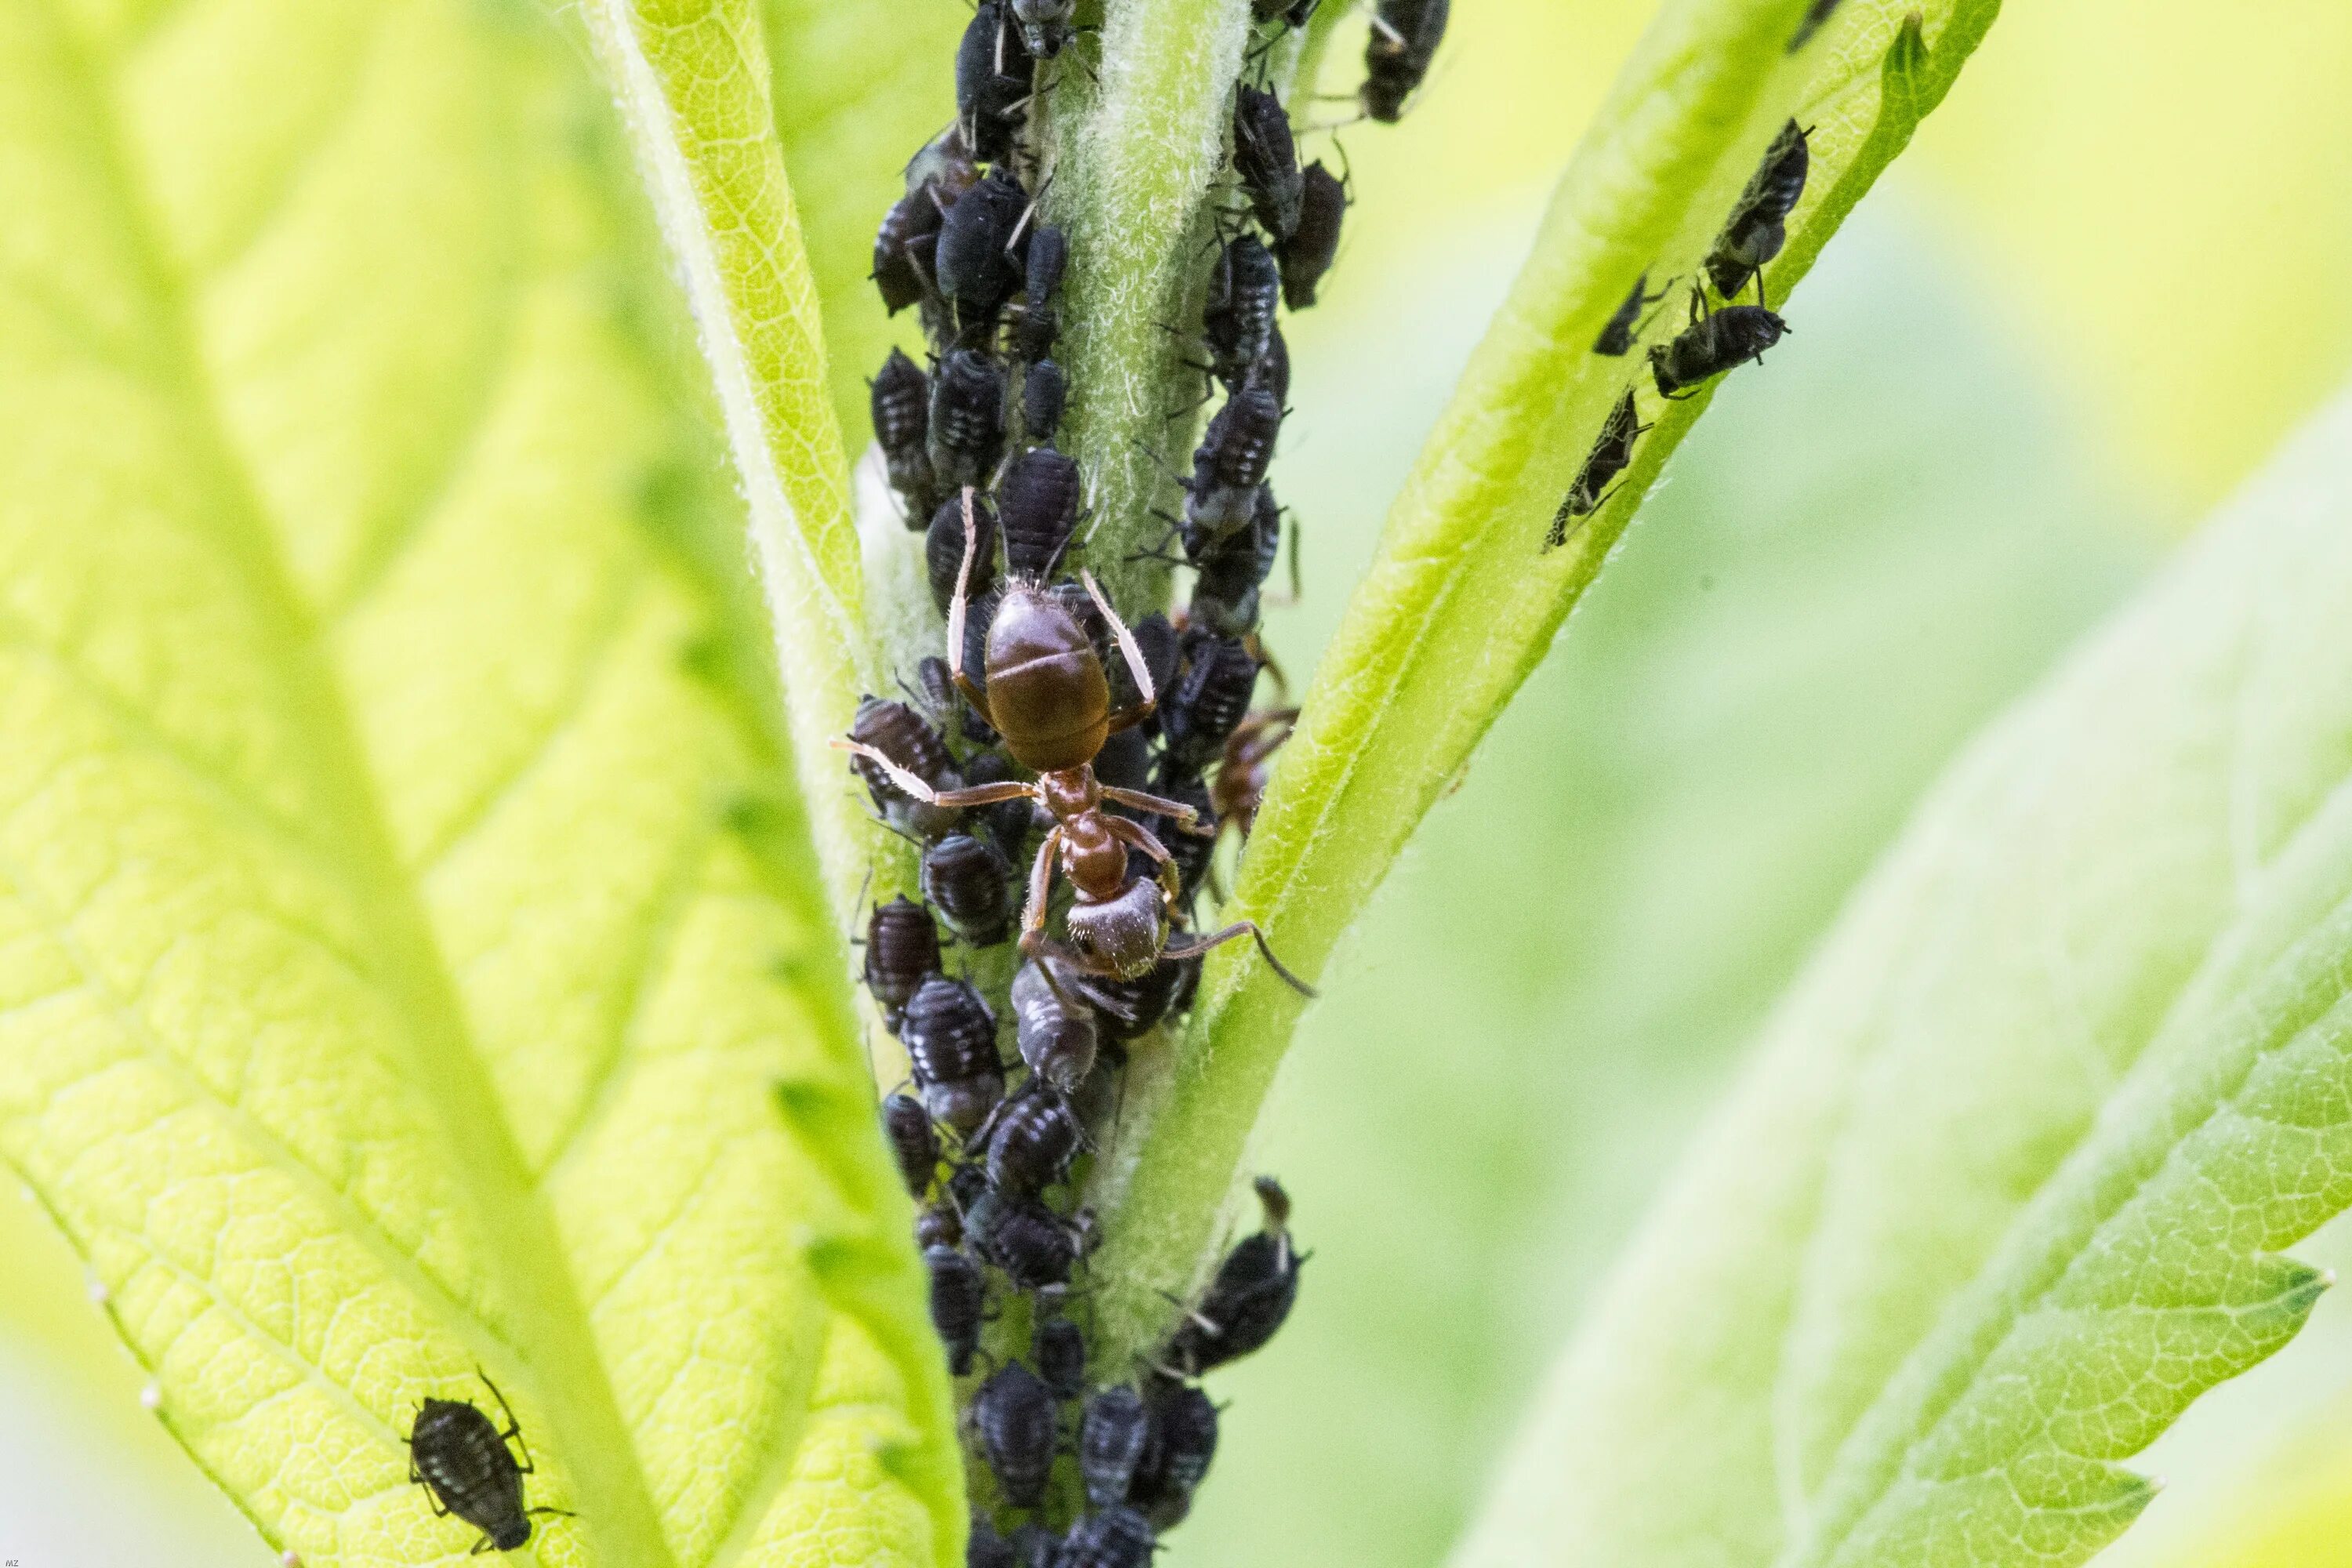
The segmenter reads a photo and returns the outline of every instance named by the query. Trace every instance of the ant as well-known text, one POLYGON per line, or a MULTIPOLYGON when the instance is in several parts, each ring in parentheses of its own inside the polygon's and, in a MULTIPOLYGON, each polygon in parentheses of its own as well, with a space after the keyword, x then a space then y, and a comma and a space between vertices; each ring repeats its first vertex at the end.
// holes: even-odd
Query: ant
POLYGON ((1115 637, 1139 700, 1113 711, 1108 681, 1091 640, 1068 608, 1047 589, 1017 578, 1009 581, 986 629, 984 689, 962 668, 968 584, 980 538, 966 487, 966 554, 948 619, 946 650, 955 687, 1001 736, 1013 759, 1039 776, 940 792, 866 742, 836 739, 834 745, 881 766, 899 787, 931 804, 964 809, 1025 798, 1043 805, 1055 820, 1033 862, 1020 945, 1024 957, 1054 957, 1076 973, 1127 980, 1147 973, 1163 959, 1184 960, 1247 934, 1276 973, 1304 995, 1315 993, 1279 963, 1254 921, 1241 921, 1213 933, 1171 939, 1171 913, 1182 897, 1171 854, 1148 828, 1102 809, 1106 802, 1174 819, 1184 831, 1202 832, 1194 807, 1144 792, 1100 783, 1093 765, 1109 736, 1141 723, 1157 709, 1157 689, 1134 637, 1107 601, 1090 572, 1080 574, 1087 593, 1115 637), (1045 932, 1056 861, 1076 897, 1065 920, 1071 944, 1056 943, 1045 932), (1130 847, 1155 862, 1156 877, 1127 874, 1130 847))

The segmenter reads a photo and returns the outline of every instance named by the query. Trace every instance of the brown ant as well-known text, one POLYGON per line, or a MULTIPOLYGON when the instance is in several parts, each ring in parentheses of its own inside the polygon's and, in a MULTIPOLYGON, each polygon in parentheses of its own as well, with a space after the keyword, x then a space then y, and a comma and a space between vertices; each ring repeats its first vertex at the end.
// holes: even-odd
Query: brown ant
POLYGON ((1055 820, 1033 862, 1020 944, 1024 956, 1054 958, 1077 973, 1127 980, 1147 973, 1163 960, 1185 960, 1247 934, 1271 968, 1303 995, 1315 993, 1279 963, 1255 923, 1243 920, 1207 935, 1171 937, 1171 914, 1182 894, 1171 852, 1144 826, 1103 810, 1106 802, 1169 817, 1185 831, 1202 832, 1194 807, 1140 791, 1101 784, 1092 765, 1110 735, 1143 722, 1157 708, 1156 686, 1133 636, 1108 602, 1090 573, 1080 573, 1086 591, 1112 631, 1140 700, 1114 711, 1102 661, 1072 612, 1046 588, 1015 577, 1007 584, 986 630, 984 689, 962 668, 968 588, 980 538, 969 486, 964 488, 966 551, 948 619, 946 648, 955 687, 1001 736, 1013 759, 1038 777, 940 791, 863 742, 838 739, 833 743, 883 768, 898 787, 931 805, 964 809, 1025 798, 1042 805, 1055 820), (1076 896, 1065 919, 1070 944, 1056 943, 1045 933, 1051 886, 1056 862, 1076 896), (1129 848, 1153 861, 1157 876, 1128 875, 1129 848))

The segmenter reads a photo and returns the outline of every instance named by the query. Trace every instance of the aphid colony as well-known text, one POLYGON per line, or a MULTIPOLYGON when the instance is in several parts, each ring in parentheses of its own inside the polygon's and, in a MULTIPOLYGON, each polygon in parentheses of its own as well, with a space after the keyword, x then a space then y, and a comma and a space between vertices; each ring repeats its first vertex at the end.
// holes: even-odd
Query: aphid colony
MULTIPOLYGON (((1671 400, 1689 396, 1704 384, 1750 360, 1759 361, 1790 329, 1764 301, 1763 268, 1780 253, 1786 240, 1785 223, 1802 195, 1810 169, 1809 132, 1791 120, 1780 131, 1745 187, 1704 261, 1705 280, 1695 280, 1689 291, 1687 325, 1675 336, 1648 349, 1648 369, 1659 396, 1671 400), (1733 302, 1753 282, 1758 295, 1756 305, 1733 302), (1710 283, 1720 302, 1711 305, 1706 295, 1710 283)), ((1542 548, 1557 548, 1611 497, 1617 479, 1632 463, 1634 443, 1651 426, 1640 420, 1636 385, 1628 385, 1612 410, 1552 521, 1542 548)), ((1619 358, 1632 352, 1644 323, 1643 312, 1672 291, 1672 282, 1652 294, 1644 272, 1594 341, 1594 353, 1619 358)), ((1813 5, 1791 50, 1801 46, 1834 9, 1834 0, 1813 5)))
MULTIPOLYGON (((1188 1509, 1216 1448, 1218 1413, 1198 1379, 1266 1343, 1288 1315, 1300 1279, 1283 1189, 1261 1180, 1262 1227, 1237 1244, 1162 1343, 1128 1365, 1108 1364, 1089 1341, 1093 1223, 1082 1194, 1092 1154, 1117 1137, 1120 1079, 1130 1046, 1188 1008, 1208 949, 1245 936, 1279 977, 1304 991, 1252 924, 1195 925, 1222 833, 1246 836, 1294 709, 1254 710, 1265 589, 1282 553, 1283 512, 1267 480, 1290 389, 1279 311, 1310 307, 1338 250, 1348 187, 1318 160, 1301 165, 1289 115, 1263 79, 1237 84, 1200 316, 1176 333, 1216 405, 1207 417, 1159 553, 1192 578, 1181 608, 1122 618, 1087 568, 1089 484, 1079 462, 1057 445, 1071 384, 1056 355, 1071 241, 1044 211, 1046 86, 1079 61, 1072 0, 981 0, 956 54, 957 120, 916 156, 875 241, 874 279, 891 313, 914 306, 929 345, 928 364, 895 350, 871 383, 875 435, 947 632, 940 653, 901 673, 902 697, 868 697, 841 745, 882 821, 921 846, 919 895, 879 900, 863 934, 865 983, 910 1063, 910 1080, 883 1102, 883 1126, 918 1212, 934 1321, 960 1384, 975 1507, 970 1563, 1032 1568, 1139 1568, 1188 1509)), ((1445 22, 1446 0, 1381 0, 1366 51, 1365 114, 1394 121, 1426 73, 1445 22)), ((1261 47, 1308 20, 1317 0, 1254 0, 1261 47)))

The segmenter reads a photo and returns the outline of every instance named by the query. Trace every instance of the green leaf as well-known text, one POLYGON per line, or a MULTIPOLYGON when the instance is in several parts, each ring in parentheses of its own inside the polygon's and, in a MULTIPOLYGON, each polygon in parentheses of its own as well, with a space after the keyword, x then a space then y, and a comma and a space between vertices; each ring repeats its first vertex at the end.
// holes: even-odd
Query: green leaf
POLYGON ((828 742, 847 731, 860 693, 883 689, 865 626, 862 564, 841 433, 828 389, 817 296, 778 138, 761 8, 757 0, 592 0, 582 11, 620 100, 666 237, 683 273, 751 511, 751 538, 768 600, 802 791, 836 920, 848 926, 877 858, 904 866, 905 855, 860 806, 828 742))
POLYGON ((86 1258, 171 1430, 278 1546, 314 1567, 455 1560, 477 1539, 408 1483, 404 1432, 421 1395, 487 1399, 477 1367, 511 1396, 539 1464, 530 1496, 579 1516, 543 1519, 525 1561, 669 1565, 952 1559, 962 1510, 944 1376, 844 994, 838 928, 809 868, 808 826, 778 786, 785 754, 761 605, 740 586, 740 528, 700 374, 602 89, 538 11, 478 0, 73 8, 4 0, 0 38, 0 1148, 86 1258))
MULTIPOLYGON (((1335 964, 1342 976, 1305 1019, 1251 1156, 1290 1185, 1313 1260, 1303 1302, 1270 1351, 1216 1376, 1214 1394, 1234 1404, 1213 1485, 1171 1542, 1171 1564, 1328 1559, 1363 1568, 1426 1568, 1457 1535, 1516 1412, 1746 1038, 1949 754, 2126 589, 2140 561, 2139 521, 2100 496, 2052 401, 1936 256, 1934 238, 1879 205, 1859 213, 1806 287, 1804 335, 1772 358, 1773 374, 1729 384, 1579 610, 1575 632, 1503 715, 1457 795, 1441 804, 1335 964), (1300 1488, 1297 1476, 1347 1475, 1347 1488, 1300 1488)), ((1463 303, 1406 346, 1367 329, 1352 354, 1303 362, 1297 403, 1320 418, 1286 488, 1312 520, 1347 516, 1346 486, 1379 487, 1381 447, 1404 454, 1444 398, 1439 367, 1471 340, 1503 246, 1475 230, 1461 237, 1461 263, 1420 272, 1349 307, 1376 323, 1432 298, 1463 303), (1428 392, 1396 409, 1391 382, 1428 392)), ((1333 523, 1313 532, 1318 563, 1349 574, 1333 523)))
MULTIPOLYGON (((1813 127, 1811 179, 1769 287, 1784 300, 1838 223, 1949 84, 1990 21, 1998 0, 1946 0, 1926 13, 1853 0, 1801 51, 1785 48, 1806 6, 1788 0, 1672 0, 1662 10, 1561 179, 1534 249, 1392 510, 1381 545, 1321 662, 1255 828, 1235 911, 1258 921, 1291 965, 1312 978, 1432 805, 1457 780, 1495 717, 1535 667, 1706 395, 1662 405, 1650 392, 1643 416, 1654 420, 1621 490, 1561 551, 1540 549, 1555 512, 1626 385, 1647 374, 1641 359, 1596 356, 1590 345, 1641 274, 1692 276, 1765 149, 1791 113, 1813 127)), ((1183 1052, 1184 1067, 1130 1089, 1129 1116, 1150 1130, 1147 1152, 1117 1192, 1100 1268, 1114 1281, 1102 1308, 1118 1343, 1143 1346, 1165 1327, 1168 1292, 1181 1293, 1202 1266, 1245 1142, 1301 1008, 1299 997, 1239 946, 1213 959, 1183 1052)), ((1650 326, 1649 342, 1678 329, 1671 308, 1650 326)))
POLYGON ((1767 1029, 1746 1082, 1711 1125, 1552 1378, 1488 1513, 1457 1562, 1962 1565, 2081 1563, 2131 1521, 2154 1489, 2123 1465, 2202 1391, 2275 1351, 2298 1330, 2326 1278, 2279 1252, 2352 1201, 2352 696, 2340 607, 2352 584, 2351 401, 2338 401, 2154 587, 1964 755, 1861 891, 1767 1029))

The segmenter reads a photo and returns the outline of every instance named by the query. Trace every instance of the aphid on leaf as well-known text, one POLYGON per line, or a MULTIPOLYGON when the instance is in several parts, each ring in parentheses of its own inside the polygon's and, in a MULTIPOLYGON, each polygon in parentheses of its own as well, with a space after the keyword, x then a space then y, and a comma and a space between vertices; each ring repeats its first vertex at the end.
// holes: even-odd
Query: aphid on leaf
POLYGON ((977 991, 966 982, 935 974, 926 980, 905 1007, 898 1036, 908 1055, 921 1100, 935 1120, 963 1133, 977 1128, 1002 1098, 1004 1086, 1003 1066, 997 1053, 994 1018, 977 991))
POLYGON ((929 912, 921 905, 901 896, 888 904, 877 906, 870 918, 864 952, 864 976, 868 988, 884 1015, 886 1024, 895 1032, 903 1008, 926 979, 940 971, 941 951, 936 925, 929 912))
POLYGON ((980 163, 996 163, 1011 155, 1031 88, 1033 63, 1020 36, 1006 16, 1003 0, 982 0, 959 45, 955 71, 960 125, 966 142, 980 163))
MULTIPOLYGON (((935 729, 907 703, 870 696, 862 699, 850 732, 858 742, 888 759, 893 766, 933 787, 954 787, 961 783, 945 742, 935 729)), ((878 813, 898 830, 919 838, 929 838, 952 829, 959 815, 905 792, 895 784, 890 771, 854 756, 853 767, 868 790, 878 813)))
POLYGON ((1423 81, 1447 26, 1451 0, 1381 0, 1375 10, 1365 54, 1366 78, 1359 96, 1368 117, 1385 123, 1394 123, 1402 115, 1405 103, 1423 81))
POLYGON ((985 1148, 985 1167, 992 1186, 1007 1194, 1030 1195, 1062 1180, 1086 1139, 1076 1112, 1068 1101, 1048 1086, 1034 1081, 998 1105, 976 1139, 985 1148))
POLYGON ((948 1350, 952 1374, 961 1377, 971 1371, 984 1318, 985 1289, 980 1268, 971 1258, 949 1243, 927 1246, 923 1255, 929 1283, 929 1309, 934 1327, 948 1350))
POLYGON ((1029 209, 1030 198, 1010 169, 1001 164, 964 195, 946 213, 936 247, 936 279, 939 291, 952 311, 958 331, 969 334, 984 331, 996 319, 1022 279, 1012 251, 1017 231, 1029 209))
POLYGON ((909 1194, 921 1199, 935 1178, 941 1148, 931 1118, 919 1100, 903 1091, 886 1096, 882 1107, 883 1126, 895 1160, 909 1194))
POLYGON ((1302 1258, 1293 1247, 1286 1227, 1290 1206, 1286 1194, 1272 1178, 1260 1177, 1255 1185, 1265 1215, 1264 1229, 1240 1241, 1224 1258, 1203 1298, 1184 1316, 1162 1353, 1163 1364, 1190 1378, 1261 1349, 1282 1325, 1297 1299, 1302 1258))
POLYGON ((1203 332, 1213 373, 1231 389, 1245 383, 1266 356, 1275 332, 1276 310, 1283 282, 1281 265, 1256 236, 1243 234, 1223 247, 1212 269, 1203 312, 1203 332))
POLYGON ((1057 986, 1046 971, 1047 959, 1029 959, 1017 971, 1011 984, 1010 1000, 1015 1016, 1018 1052, 1035 1077, 1065 1096, 1075 1094, 1093 1067, 1099 1047, 1093 1010, 1057 986))
POLYGON ((1086 1248, 1086 1235, 1079 1226, 1033 1198, 1006 1194, 989 1188, 974 1200, 967 1215, 967 1229, 982 1258, 1003 1270, 1016 1289, 1034 1291, 1066 1284, 1086 1248))
POLYGON ((1670 342, 1653 345, 1648 358, 1658 391, 1669 399, 1683 396, 1705 382, 1750 360, 1759 360, 1790 330, 1783 319, 1763 306, 1737 305, 1708 311, 1700 289, 1694 287, 1691 297, 1690 324, 1670 342))
POLYGON ((1629 387, 1613 409, 1553 520, 1544 548, 1547 552, 1564 543, 1574 520, 1590 516, 1609 498, 1612 482, 1631 462, 1634 442, 1649 426, 1639 422, 1633 392, 1629 387))
POLYGON ((1165 1379, 1155 1379, 1150 1386, 1148 1406, 1151 1423, 1150 1442, 1129 1493, 1133 1501, 1158 1528, 1169 1528, 1182 1520, 1213 1458, 1219 1434, 1217 1407, 1199 1387, 1165 1379))
POLYGON ((1006 464, 996 491, 1007 570, 1013 576, 1043 583, 1059 570, 1072 543, 1084 499, 1084 483, 1076 461, 1051 447, 1040 446, 1018 454, 1006 464))
POLYGON ((909 527, 920 526, 924 520, 920 509, 930 491, 932 477, 928 452, 929 387, 926 373, 902 352, 894 348, 883 367, 870 384, 870 414, 876 438, 883 453, 890 485, 908 502, 909 527))
POLYGON ((1281 247, 1280 262, 1284 303, 1294 312, 1314 305, 1318 284, 1336 258, 1348 197, 1343 183, 1318 160, 1302 170, 1300 203, 1296 228, 1281 247))
POLYGON ((410 1480, 426 1487, 436 1516, 453 1515, 484 1533, 474 1550, 514 1551, 528 1543, 532 1532, 531 1515, 572 1516, 568 1510, 549 1507, 525 1508, 523 1477, 535 1471, 516 1419, 502 1394, 485 1374, 484 1379, 509 1421, 503 1433, 488 1415, 468 1401, 425 1398, 408 1437, 411 1453, 410 1480), (511 1441, 523 1452, 520 1462, 507 1445, 511 1441))
POLYGON ((994 468, 1002 450, 1006 385, 1003 366, 985 353, 960 347, 945 356, 933 378, 929 454, 936 482, 951 490, 980 485, 994 468))
POLYGON ((1158 1541, 1151 1524, 1138 1511, 1121 1504, 1086 1515, 1071 1528, 1058 1560, 1058 1568, 1145 1568, 1150 1562, 1158 1541))
POLYGON ((964 833, 952 833, 925 846, 919 871, 923 893, 955 935, 971 947, 991 947, 1008 939, 1014 911, 1010 879, 1013 869, 992 846, 964 833))
POLYGON ((1059 1312, 1049 1310, 1042 1301, 1033 1332, 1032 1353, 1038 1375, 1059 1402, 1076 1399, 1085 1390, 1087 1380, 1087 1349, 1084 1332, 1076 1321, 1059 1312))
POLYGON ((1036 1508, 1041 1502, 1058 1439, 1058 1405, 1050 1389, 1024 1363, 1016 1360, 1009 1362, 982 1384, 971 1408, 971 1417, 1006 1501, 1018 1508, 1036 1508))
POLYGON ((1184 640, 1184 666, 1160 717, 1171 764, 1187 773, 1199 773, 1219 756, 1226 742, 1247 712, 1262 664, 1244 639, 1188 631, 1184 640))
POLYGON ((1238 89, 1234 116, 1234 165, 1260 225, 1277 244, 1287 241, 1299 226, 1303 182, 1286 110, 1275 95, 1243 83, 1238 89))
POLYGON ((1209 421, 1193 456, 1193 475, 1188 485, 1183 516, 1185 524, 1216 537, 1232 532, 1251 523, 1257 505, 1257 492, 1270 467, 1283 418, 1283 407, 1273 389, 1249 384, 1233 395, 1209 421))
POLYGON ((1635 281, 1628 295, 1596 339, 1592 352, 1604 356, 1620 357, 1630 352, 1638 333, 1642 312, 1649 306, 1664 298, 1671 288, 1671 281, 1654 295, 1646 291, 1647 275, 1646 270, 1635 281))
MULTIPOLYGON (((972 594, 985 594, 996 582, 998 519, 984 501, 969 489, 946 498, 932 513, 925 537, 925 562, 928 584, 936 605, 943 616, 954 596, 963 558, 965 505, 967 497, 982 543, 974 558, 972 594)), ((950 685, 943 712, 952 710, 957 700, 950 685)), ((946 668, 943 662, 936 661, 943 677, 946 668)))
MULTIPOLYGON (((1785 221, 1801 195, 1810 168, 1809 132, 1791 120, 1780 131, 1748 184, 1707 256, 1706 268, 1719 295, 1728 301, 1781 250, 1786 239, 1785 221)), ((1763 302, 1759 279, 1759 299, 1763 302)))
POLYGON ((1057 432, 1064 413, 1066 397, 1066 377, 1061 366, 1052 358, 1038 358, 1024 368, 1022 390, 1022 405, 1024 437, 1032 442, 1050 442, 1057 432))
POLYGON ((1078 1468, 1089 1507, 1102 1509, 1127 1502, 1138 1469, 1143 1461, 1151 1434, 1150 1415, 1139 1394, 1126 1385, 1116 1385, 1099 1390, 1088 1399, 1081 1418, 1078 1438, 1078 1468))

